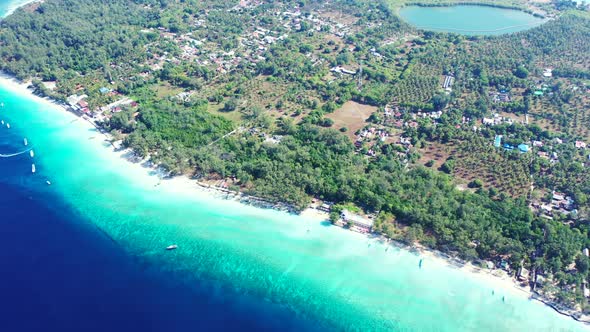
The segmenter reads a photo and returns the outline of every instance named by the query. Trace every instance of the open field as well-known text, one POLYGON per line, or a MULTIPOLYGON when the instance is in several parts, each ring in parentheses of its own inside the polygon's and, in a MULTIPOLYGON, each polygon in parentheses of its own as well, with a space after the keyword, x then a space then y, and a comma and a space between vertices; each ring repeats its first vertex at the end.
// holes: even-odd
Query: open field
POLYGON ((332 113, 326 116, 334 121, 333 127, 338 129, 344 127, 348 128, 347 134, 352 140, 354 137, 354 133, 358 130, 362 128, 367 124, 366 120, 370 117, 371 114, 377 111, 377 107, 362 104, 352 101, 348 101, 343 106, 332 113))

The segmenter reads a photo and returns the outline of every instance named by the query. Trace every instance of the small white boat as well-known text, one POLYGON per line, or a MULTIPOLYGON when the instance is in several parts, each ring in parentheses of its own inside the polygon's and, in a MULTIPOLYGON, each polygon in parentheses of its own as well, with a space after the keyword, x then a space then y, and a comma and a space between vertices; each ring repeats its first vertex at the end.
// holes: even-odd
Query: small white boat
POLYGON ((27 138, 24 138, 24 145, 27 146, 28 145, 28 141, 27 138))
POLYGON ((46 181, 47 185, 51 185, 51 182, 48 180, 46 181))
POLYGON ((30 157, 33 158, 34 156, 34 152, 31 148, 30 153, 30 157))
POLYGON ((6 123, 6 126, 9 130, 10 128, 10 124, 8 123, 6 123))
POLYGON ((166 246, 166 250, 174 250, 178 248, 178 246, 174 244, 175 245, 171 245, 167 247, 166 246))
POLYGON ((1 124, 4 125, 4 120, 1 120, 1 124))
POLYGON ((33 174, 34 173, 36 172, 36 168, 35 164, 32 164, 31 170, 33 174))

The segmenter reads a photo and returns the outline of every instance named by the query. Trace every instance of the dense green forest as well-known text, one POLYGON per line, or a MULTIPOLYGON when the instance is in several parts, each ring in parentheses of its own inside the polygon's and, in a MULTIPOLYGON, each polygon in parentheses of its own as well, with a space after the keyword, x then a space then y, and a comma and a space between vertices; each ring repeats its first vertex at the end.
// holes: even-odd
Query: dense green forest
MULTIPOLYGON (((377 213, 376 231, 409 244, 417 242, 474 261, 508 261, 514 274, 522 265, 539 275, 551 276, 562 289, 558 294, 561 301, 587 304, 580 299, 581 284, 588 280, 588 259, 581 250, 590 246, 587 218, 590 177, 586 153, 573 147, 573 140, 588 140, 588 96, 582 94, 590 76, 590 23, 587 13, 567 12, 535 29, 497 37, 475 37, 419 31, 400 20, 394 12, 399 1, 336 1, 332 7, 320 1, 275 1, 241 8, 236 1, 59 1, 50 0, 19 11, 0 22, 0 69, 23 79, 32 78, 38 91, 64 101, 68 95, 85 93, 98 122, 137 153, 174 174, 186 174, 204 180, 225 180, 235 190, 291 205, 296 212, 306 208, 313 197, 337 203, 354 203, 368 213, 377 213), (580 217, 566 220, 541 218, 528 207, 535 196, 528 191, 531 180, 542 194, 558 189, 574 197, 580 217), (492 148, 491 142, 497 134, 513 145, 536 140, 549 142, 559 137, 572 145, 547 145, 536 152, 558 153, 557 162, 492 148), (357 132, 333 122, 347 101, 376 107, 357 132), (419 162, 429 145, 456 147, 460 151, 441 159, 440 171, 432 168, 436 161, 419 162), (354 141, 364 129, 374 127, 410 141, 412 148, 401 145, 398 140, 354 141), (532 125, 515 122, 481 127, 480 120, 497 112, 517 117, 530 116, 532 125), (122 96, 132 98, 139 106, 97 111, 122 96), (546 82, 547 97, 535 97, 545 67, 553 68, 553 80, 546 82), (446 74, 455 77, 452 92, 443 91, 440 81, 446 74), (394 122, 385 117, 385 109, 396 108, 400 114, 394 122), (470 176, 469 190, 457 190, 457 182, 470 176), (493 96, 510 93, 511 100, 499 102, 493 96), (351 70, 354 76, 335 72, 337 66, 351 70), (441 111, 437 120, 419 114, 441 111), (43 83, 56 80, 56 89, 50 90, 43 83), (491 180, 473 177, 473 172, 488 175, 491 180), (101 93, 102 86, 119 94, 101 93), (499 170, 513 173, 507 181, 504 176, 499 170), (391 125, 396 121, 417 125, 391 125)), ((506 6, 517 6, 519 1, 505 1, 506 6)))

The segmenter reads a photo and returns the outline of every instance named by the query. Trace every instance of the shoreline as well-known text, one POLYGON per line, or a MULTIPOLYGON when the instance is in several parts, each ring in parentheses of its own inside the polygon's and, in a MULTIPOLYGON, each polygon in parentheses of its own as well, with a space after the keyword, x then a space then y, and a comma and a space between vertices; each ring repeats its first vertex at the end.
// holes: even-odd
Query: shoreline
POLYGON ((10 15, 20 8, 28 5, 34 3, 41 3, 45 0, 25 0, 21 2, 16 1, 11 3, 7 7, 7 12, 2 15, 0 15, 0 20, 10 15))
MULTIPOLYGON (((162 168, 152 165, 148 159, 139 160, 135 158, 132 149, 118 148, 113 144, 111 135, 103 130, 89 118, 70 111, 65 105, 54 100, 49 97, 43 97, 36 95, 28 87, 30 83, 20 81, 16 78, 0 71, 0 85, 7 90, 36 100, 49 107, 70 113, 78 119, 81 118, 97 129, 98 133, 104 137, 104 141, 110 143, 103 146, 116 156, 140 167, 150 176, 158 179, 156 187, 163 183, 179 192, 186 193, 190 192, 197 195, 212 194, 212 198, 232 201, 242 204, 264 209, 269 209, 294 214, 285 204, 273 203, 264 199, 208 184, 185 175, 168 176, 162 168)), ((567 316, 579 322, 590 324, 590 320, 582 315, 576 315, 576 312, 567 312, 571 309, 561 309, 558 305, 530 290, 519 286, 517 281, 501 269, 488 269, 476 266, 470 262, 461 260, 439 251, 421 246, 410 246, 395 240, 389 239, 382 235, 373 233, 362 235, 370 239, 375 239, 387 245, 416 254, 419 257, 435 260, 451 268, 457 269, 488 286, 494 289, 503 289, 519 296, 534 300, 551 308, 561 315, 567 316)), ((324 222, 329 220, 329 214, 310 206, 296 215, 302 218, 324 222)))

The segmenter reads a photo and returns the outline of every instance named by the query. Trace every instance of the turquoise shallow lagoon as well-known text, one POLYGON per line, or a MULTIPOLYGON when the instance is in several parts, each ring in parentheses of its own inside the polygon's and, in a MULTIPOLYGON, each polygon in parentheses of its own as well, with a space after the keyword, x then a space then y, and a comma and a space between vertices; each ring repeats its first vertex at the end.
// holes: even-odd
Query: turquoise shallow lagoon
POLYGON ((544 20, 519 10, 506 9, 487 6, 465 5, 456 5, 458 6, 435 7, 409 6, 400 9, 399 14, 403 19, 412 25, 422 29, 443 32, 450 32, 468 35, 497 35, 516 32, 529 29, 542 24, 544 20))
MULTIPOLYGON (((65 222, 82 223, 90 229, 96 226, 135 264, 142 266, 145 272, 173 282, 200 296, 212 298, 242 315, 262 320, 276 320, 269 330, 288 323, 296 330, 316 328, 322 330, 391 331, 574 331, 585 329, 584 325, 562 316, 538 302, 529 300, 519 292, 488 279, 456 269, 435 258, 424 258, 422 269, 418 268, 419 256, 404 250, 386 246, 377 240, 331 226, 318 219, 290 215, 282 212, 260 209, 213 197, 211 193, 195 190, 196 186, 181 179, 168 180, 157 186, 158 178, 139 165, 128 162, 112 151, 92 126, 71 114, 15 90, 4 81, 0 86, 0 99, 5 105, 0 117, 11 124, 11 130, 0 126, 0 132, 9 130, 18 137, 26 136, 34 147, 37 172, 31 176, 29 161, 24 161, 11 169, 15 176, 3 176, 2 181, 27 191, 32 196, 49 194, 60 199, 76 215, 84 216, 84 221, 73 217, 65 222), (170 253, 162 249, 174 242, 180 248, 170 253), (51 186, 44 184, 49 178, 51 186)), ((190 312, 190 306, 177 309, 190 312)), ((50 209, 53 203, 45 202, 50 209)))

